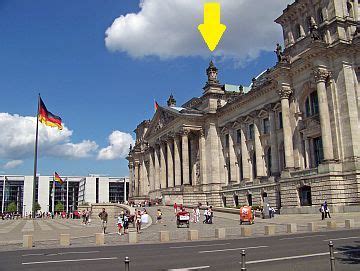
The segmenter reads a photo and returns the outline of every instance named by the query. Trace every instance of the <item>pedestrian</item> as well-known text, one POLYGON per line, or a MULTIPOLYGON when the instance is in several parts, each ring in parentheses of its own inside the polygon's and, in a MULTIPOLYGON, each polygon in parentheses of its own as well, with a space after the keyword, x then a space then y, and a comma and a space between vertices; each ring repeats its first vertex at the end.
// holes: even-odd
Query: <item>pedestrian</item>
POLYGON ((192 214, 193 217, 192 220, 194 223, 197 223, 196 209, 194 206, 192 214))
POLYGON ((203 224, 206 223, 204 224, 208 224, 209 220, 209 210, 207 209, 206 208, 204 212, 204 217, 203 224))
POLYGON ((196 208, 196 221, 199 222, 200 220, 200 210, 198 205, 196 208))
POLYGON ((123 227, 123 217, 120 213, 117 219, 118 234, 121 235, 121 230, 123 227))
POLYGON ((106 233, 106 229, 107 225, 108 215, 106 211, 105 212, 105 207, 104 209, 103 207, 102 212, 100 212, 98 216, 100 217, 102 224, 103 233, 105 234, 106 233))
POLYGON ((209 224, 213 224, 213 213, 212 206, 210 206, 209 209, 209 224))
POLYGON ((161 219, 162 221, 162 213, 160 209, 158 209, 157 212, 157 216, 156 225, 158 223, 162 223, 161 219))
POLYGON ((124 230, 124 234, 127 234, 128 230, 129 222, 129 218, 127 210, 123 217, 123 224, 124 230))
POLYGON ((320 206, 319 210, 321 213, 322 220, 326 219, 325 218, 325 209, 323 204, 321 204, 321 208, 320 206))
POLYGON ((177 209, 178 207, 176 201, 174 204, 174 210, 175 216, 177 213, 177 209))
POLYGON ((325 218, 329 217, 330 218, 331 218, 330 213, 330 209, 328 208, 327 201, 325 201, 324 204, 325 218))
POLYGON ((142 222, 141 215, 142 217, 141 212, 139 209, 138 212, 136 214, 136 227, 137 233, 141 233, 141 224, 142 222))

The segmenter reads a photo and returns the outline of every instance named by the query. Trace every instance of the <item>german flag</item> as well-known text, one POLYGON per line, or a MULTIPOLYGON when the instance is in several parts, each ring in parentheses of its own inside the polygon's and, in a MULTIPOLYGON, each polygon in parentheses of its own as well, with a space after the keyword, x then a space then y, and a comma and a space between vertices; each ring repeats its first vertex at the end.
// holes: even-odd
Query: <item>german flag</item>
POLYGON ((58 174, 56 171, 54 174, 54 181, 60 184, 61 186, 64 182, 58 174))
POLYGON ((53 127, 57 127, 60 130, 64 129, 63 128, 62 124, 62 120, 60 117, 53 114, 49 111, 47 109, 40 96, 39 107, 38 120, 47 126, 53 127))
POLYGON ((159 107, 158 103, 155 101, 154 102, 154 107, 155 111, 157 111, 159 107))

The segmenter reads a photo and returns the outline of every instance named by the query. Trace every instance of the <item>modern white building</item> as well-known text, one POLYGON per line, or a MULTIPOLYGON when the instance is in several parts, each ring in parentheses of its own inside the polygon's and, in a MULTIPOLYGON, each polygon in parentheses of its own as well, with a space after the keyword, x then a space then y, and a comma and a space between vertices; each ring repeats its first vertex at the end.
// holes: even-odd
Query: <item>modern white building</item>
MULTIPOLYGON (((63 185, 55 184, 55 196, 54 200, 55 204, 61 202, 64 206, 66 211, 71 211, 76 210, 79 204, 88 203, 113 203, 126 201, 128 199, 129 183, 128 177, 109 177, 97 175, 91 175, 87 176, 61 176, 64 181, 63 185)), ((33 176, 15 175, 0 175, 0 190, 1 212, 6 212, 7 208, 10 203, 15 203, 17 207, 17 213, 26 214, 31 212, 33 205, 33 176)), ((42 212, 52 211, 53 199, 52 200, 53 180, 53 176, 38 176, 36 181, 35 196, 35 202, 39 202, 42 212)))

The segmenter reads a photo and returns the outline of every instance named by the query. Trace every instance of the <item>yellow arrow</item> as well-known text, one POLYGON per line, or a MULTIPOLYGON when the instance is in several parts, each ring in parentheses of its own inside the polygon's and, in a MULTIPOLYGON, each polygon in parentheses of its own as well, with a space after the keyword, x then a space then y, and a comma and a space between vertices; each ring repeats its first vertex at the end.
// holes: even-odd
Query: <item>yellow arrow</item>
POLYGON ((223 24, 221 24, 220 15, 220 3, 206 3, 204 6, 204 24, 199 25, 198 28, 202 36, 210 51, 214 51, 216 48, 222 36, 226 29, 226 26, 223 24))

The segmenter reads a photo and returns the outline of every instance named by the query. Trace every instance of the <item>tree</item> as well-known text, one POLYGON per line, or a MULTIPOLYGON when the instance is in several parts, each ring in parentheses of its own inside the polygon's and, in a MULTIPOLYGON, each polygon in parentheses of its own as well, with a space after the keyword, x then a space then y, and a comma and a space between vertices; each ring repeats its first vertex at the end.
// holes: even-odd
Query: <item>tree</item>
POLYGON ((65 211, 64 210, 64 206, 61 202, 57 202, 55 206, 55 212, 65 211))
POLYGON ((7 212, 16 212, 17 210, 17 206, 15 202, 11 202, 7 207, 7 212))
POLYGON ((35 202, 34 208, 36 213, 37 212, 42 209, 41 208, 41 207, 39 203, 37 202, 35 202))

